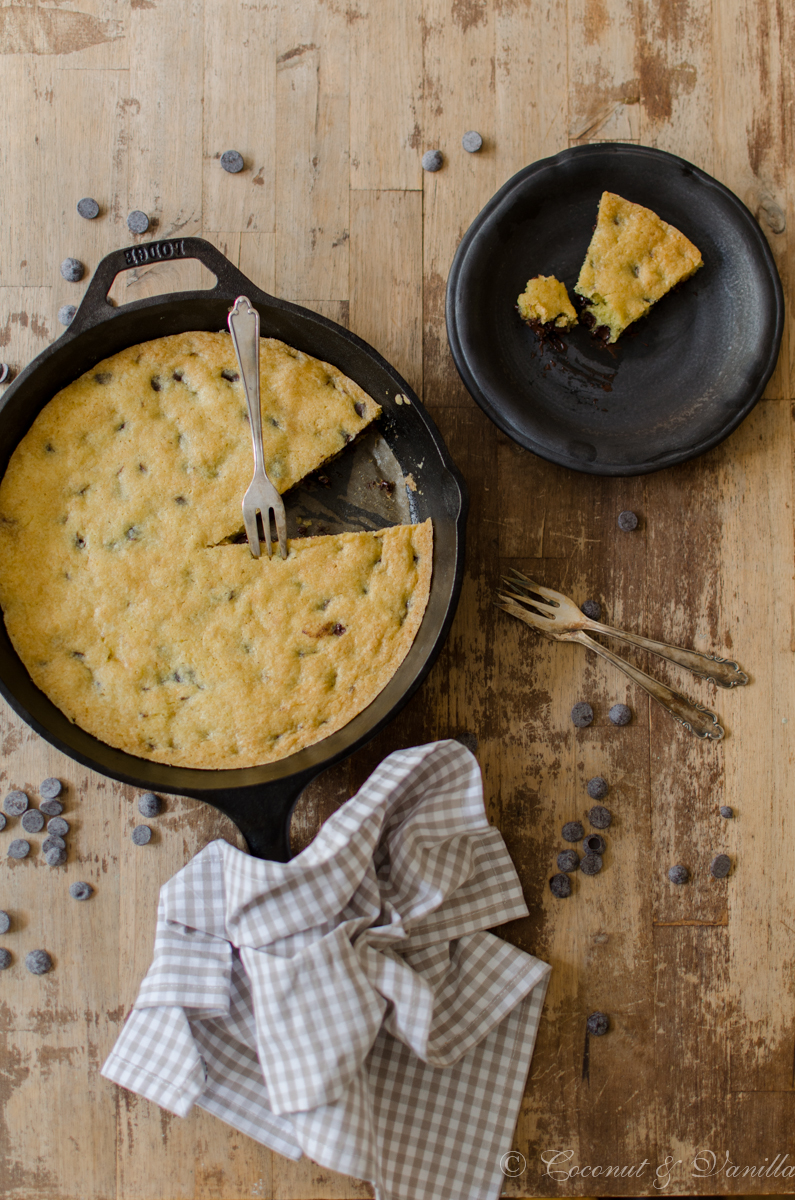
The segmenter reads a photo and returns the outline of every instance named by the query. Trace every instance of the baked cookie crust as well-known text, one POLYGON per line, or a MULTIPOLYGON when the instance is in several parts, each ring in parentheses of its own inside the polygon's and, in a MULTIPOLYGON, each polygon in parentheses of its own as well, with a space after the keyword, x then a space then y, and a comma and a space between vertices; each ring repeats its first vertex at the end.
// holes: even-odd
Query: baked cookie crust
POLYGON ((569 298, 565 285, 553 276, 538 276, 528 280, 525 291, 517 298, 517 305, 521 318, 527 322, 537 322, 543 325, 553 325, 557 328, 568 329, 578 323, 577 314, 569 298))
POLYGON ((679 230, 664 221, 651 210, 607 191, 601 197, 596 226, 574 290, 588 302, 589 307, 582 319, 596 330, 602 327, 609 331, 608 342, 613 343, 629 325, 647 313, 654 304, 676 285, 693 275, 703 264, 701 253, 679 230))
MULTIPOLYGON (((253 559, 246 545, 220 544, 242 527, 240 501, 251 475, 251 444, 242 389, 229 334, 189 333, 133 347, 103 362, 54 397, 16 449, 0 488, 0 602, 10 638, 35 682, 72 721, 109 744, 155 762, 208 769, 250 766, 281 759, 341 728, 380 692, 408 652, 428 601, 432 564, 432 524, 290 541, 288 558, 253 559)), ((336 454, 381 411, 369 396, 336 369, 273 340, 262 339, 261 386, 266 463, 280 492, 336 454)))

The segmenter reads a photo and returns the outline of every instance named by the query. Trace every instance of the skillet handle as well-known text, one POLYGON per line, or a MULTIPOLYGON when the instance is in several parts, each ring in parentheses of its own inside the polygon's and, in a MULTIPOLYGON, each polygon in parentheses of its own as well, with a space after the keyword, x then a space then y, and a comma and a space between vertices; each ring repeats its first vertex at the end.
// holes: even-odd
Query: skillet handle
POLYGON ((278 862, 287 862, 291 857, 289 838, 289 826, 291 813, 304 788, 322 771, 313 769, 258 786, 225 790, 182 793, 211 804, 226 814, 235 824, 243 835, 252 856, 278 862))
POLYGON ((117 309, 106 298, 117 276, 123 272, 152 264, 196 258, 216 276, 215 288, 206 289, 206 295, 221 294, 254 294, 258 300, 273 300, 270 296, 259 288, 241 272, 211 243, 199 237, 185 237, 156 240, 114 250, 100 261, 91 279, 73 320, 64 335, 75 335, 104 321, 122 311, 125 306, 117 309))

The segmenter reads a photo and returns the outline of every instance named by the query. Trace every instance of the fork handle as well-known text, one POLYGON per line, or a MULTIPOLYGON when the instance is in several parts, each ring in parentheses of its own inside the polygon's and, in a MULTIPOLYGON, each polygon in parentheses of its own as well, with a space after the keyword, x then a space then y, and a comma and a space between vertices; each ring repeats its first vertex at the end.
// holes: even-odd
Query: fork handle
POLYGON ((649 694, 681 724, 700 739, 716 741, 724 738, 724 729, 719 725, 717 715, 710 710, 689 700, 618 656, 611 650, 590 638, 583 630, 560 635, 560 640, 576 641, 613 664, 649 694))
POLYGON ((260 394, 259 351, 260 318, 258 312, 245 296, 239 296, 229 311, 228 323, 243 383, 252 436, 255 470, 264 469, 264 455, 262 433, 260 394))
POLYGON ((697 676, 707 679, 724 688, 730 688, 748 684, 748 675, 740 669, 737 662, 674 646, 635 634, 615 629, 598 622, 588 619, 584 623, 585 628, 625 642, 658 655, 687 669, 697 676))

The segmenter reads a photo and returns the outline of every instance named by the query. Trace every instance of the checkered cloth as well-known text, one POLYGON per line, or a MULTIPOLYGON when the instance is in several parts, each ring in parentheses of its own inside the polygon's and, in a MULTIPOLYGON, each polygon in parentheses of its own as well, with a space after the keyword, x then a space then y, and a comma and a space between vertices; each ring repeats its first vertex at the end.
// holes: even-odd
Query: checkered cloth
POLYGON ((312 843, 287 864, 253 859, 220 839, 207 846, 161 890, 154 958, 132 1012, 102 1072, 107 1078, 184 1117, 195 1103, 262 1143, 296 1160, 304 1152, 319 1164, 372 1182, 380 1200, 488 1200, 501 1191, 500 1157, 509 1149, 534 1045, 550 967, 484 930, 527 914, 520 885, 503 840, 485 817, 478 762, 461 744, 446 741, 394 753, 383 762, 360 790, 325 823, 312 843))

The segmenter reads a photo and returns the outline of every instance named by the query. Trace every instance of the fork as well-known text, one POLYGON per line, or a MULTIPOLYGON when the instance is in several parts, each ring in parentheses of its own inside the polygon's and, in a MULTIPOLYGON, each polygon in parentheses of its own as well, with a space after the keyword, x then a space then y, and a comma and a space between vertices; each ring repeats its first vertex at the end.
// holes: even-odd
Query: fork
POLYGON ((724 689, 748 684, 748 675, 740 669, 737 662, 675 646, 611 627, 589 618, 564 594, 537 584, 517 570, 513 570, 505 582, 521 590, 525 595, 514 597, 525 603, 529 601, 552 622, 557 631, 590 630, 628 643, 646 650, 686 668, 696 675, 709 680, 724 689), (526 594, 532 593, 549 603, 544 604, 526 594))
MULTIPOLYGON (((520 586, 523 590, 545 598, 540 601, 533 596, 513 593, 500 594, 496 606, 523 621, 552 639, 579 643, 613 664, 648 693, 686 729, 702 740, 718 741, 724 737, 724 730, 719 723, 717 715, 707 708, 691 701, 639 669, 590 637, 585 631, 587 626, 614 636, 620 632, 587 619, 566 596, 535 584, 515 571, 516 579, 506 580, 511 586, 520 586), (564 610, 559 619, 556 611, 557 607, 564 610)), ((623 639, 660 653, 661 648, 667 652, 662 656, 695 669, 692 665, 672 656, 669 651, 690 657, 699 668, 696 672, 704 677, 704 668, 697 660, 708 657, 636 636, 623 634, 623 639)), ((735 683, 748 682, 746 677, 735 683)))
POLYGON ((254 460, 254 475, 242 501, 243 520, 251 555, 258 559, 261 553, 257 514, 261 514, 268 556, 272 556, 271 519, 275 525, 281 558, 288 558, 285 509, 281 496, 268 477, 264 463, 260 398, 259 346, 260 324, 259 313, 245 296, 239 296, 229 311, 228 324, 244 388, 252 437, 254 460))

